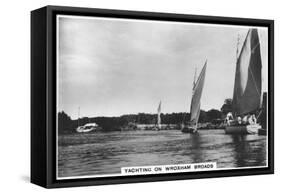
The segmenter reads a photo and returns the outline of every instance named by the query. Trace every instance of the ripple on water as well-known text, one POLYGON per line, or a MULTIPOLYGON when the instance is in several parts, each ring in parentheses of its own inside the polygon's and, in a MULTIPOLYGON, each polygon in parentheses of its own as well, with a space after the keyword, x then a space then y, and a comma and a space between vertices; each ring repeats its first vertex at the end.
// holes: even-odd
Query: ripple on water
POLYGON ((210 130, 200 131, 198 135, 184 134, 177 130, 171 131, 135 131, 119 132, 101 133, 82 134, 60 135, 58 141, 58 171, 59 177, 90 175, 111 174, 120 173, 120 167, 138 166, 178 164, 204 162, 217 162, 217 166, 221 168, 246 167, 251 166, 262 166, 266 165, 266 136, 250 135, 239 137, 224 134, 223 130, 210 130))

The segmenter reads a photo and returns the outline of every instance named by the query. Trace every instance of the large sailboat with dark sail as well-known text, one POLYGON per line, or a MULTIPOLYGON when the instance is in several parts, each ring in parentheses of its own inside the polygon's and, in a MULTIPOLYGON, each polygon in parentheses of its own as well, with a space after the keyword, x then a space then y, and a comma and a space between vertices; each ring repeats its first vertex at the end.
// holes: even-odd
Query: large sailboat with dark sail
POLYGON ((201 98, 204 85, 206 70, 207 65, 207 61, 206 61, 196 82, 195 83, 196 77, 196 71, 195 74, 193 83, 192 96, 192 97, 190 109, 190 120, 188 124, 189 125, 185 125, 185 119, 184 117, 181 131, 184 133, 197 133, 197 126, 200 113, 201 98))
POLYGON ((262 96, 261 93, 262 77, 261 72, 262 66, 260 48, 260 44, 259 37, 257 29, 249 29, 239 55, 237 55, 235 80, 233 96, 232 107, 232 114, 234 118, 233 120, 229 120, 225 129, 225 132, 229 134, 256 134, 261 127, 257 122, 260 112, 262 96))

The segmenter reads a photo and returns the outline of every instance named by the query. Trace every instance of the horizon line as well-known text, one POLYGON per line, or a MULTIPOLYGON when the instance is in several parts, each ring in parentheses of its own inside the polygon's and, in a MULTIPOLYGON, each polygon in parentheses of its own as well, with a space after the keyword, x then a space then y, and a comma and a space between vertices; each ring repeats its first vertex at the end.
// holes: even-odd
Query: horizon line
MULTIPOLYGON (((118 115, 108 115, 104 116, 106 115, 98 116, 84 116, 78 118, 87 118, 102 117, 119 117, 129 115, 147 114, 157 115, 157 111, 154 112, 156 113, 146 112, 131 113, 127 113, 118 115)), ((177 113, 175 114, 181 113, 190 114, 190 112, 186 112, 183 111, 179 112, 161 112, 161 114, 170 114, 177 113)), ((223 112, 219 109, 212 108, 208 110, 200 109, 200 111, 202 111, 207 112, 212 110, 216 110, 220 112, 223 112)), ((66 114, 72 118, 66 111, 62 110, 58 111, 57 110, 57 114, 64 112, 66 114)))

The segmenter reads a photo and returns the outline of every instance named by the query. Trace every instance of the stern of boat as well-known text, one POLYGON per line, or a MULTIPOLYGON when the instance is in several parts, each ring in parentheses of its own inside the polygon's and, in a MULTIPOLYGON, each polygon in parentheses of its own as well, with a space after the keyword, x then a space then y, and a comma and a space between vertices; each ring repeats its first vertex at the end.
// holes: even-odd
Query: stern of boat
POLYGON ((263 128, 260 126, 262 125, 256 124, 252 125, 238 125, 230 126, 226 126, 225 129, 226 134, 257 134, 259 130, 259 129, 263 128))
POLYGON ((189 127, 184 127, 183 129, 182 127, 182 131, 181 129, 182 133, 192 133, 193 134, 198 133, 196 129, 189 127))

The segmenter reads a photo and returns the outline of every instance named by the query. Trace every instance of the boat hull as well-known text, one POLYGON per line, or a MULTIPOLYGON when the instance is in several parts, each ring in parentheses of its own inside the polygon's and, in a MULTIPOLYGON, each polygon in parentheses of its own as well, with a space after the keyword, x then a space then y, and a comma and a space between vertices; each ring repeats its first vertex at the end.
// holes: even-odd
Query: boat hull
POLYGON ((197 130, 193 129, 195 128, 186 127, 184 129, 183 127, 181 131, 183 132, 181 133, 192 133, 193 134, 198 133, 197 130))
POLYGON ((78 133, 86 133, 90 132, 94 130, 93 128, 89 129, 85 129, 81 128, 83 129, 79 128, 76 130, 78 133))
POLYGON ((265 129, 259 129, 258 132, 259 135, 267 135, 267 130, 265 129))
POLYGON ((242 125, 226 126, 225 129, 225 133, 228 134, 257 134, 259 130, 260 128, 261 130, 261 125, 257 124, 253 125, 242 125))
POLYGON ((152 130, 159 131, 161 129, 158 127, 153 127, 152 130))
POLYGON ((82 127, 78 127, 76 130, 76 132, 81 133, 87 133, 96 131, 100 131, 101 129, 101 127, 94 127, 86 129, 82 127))

